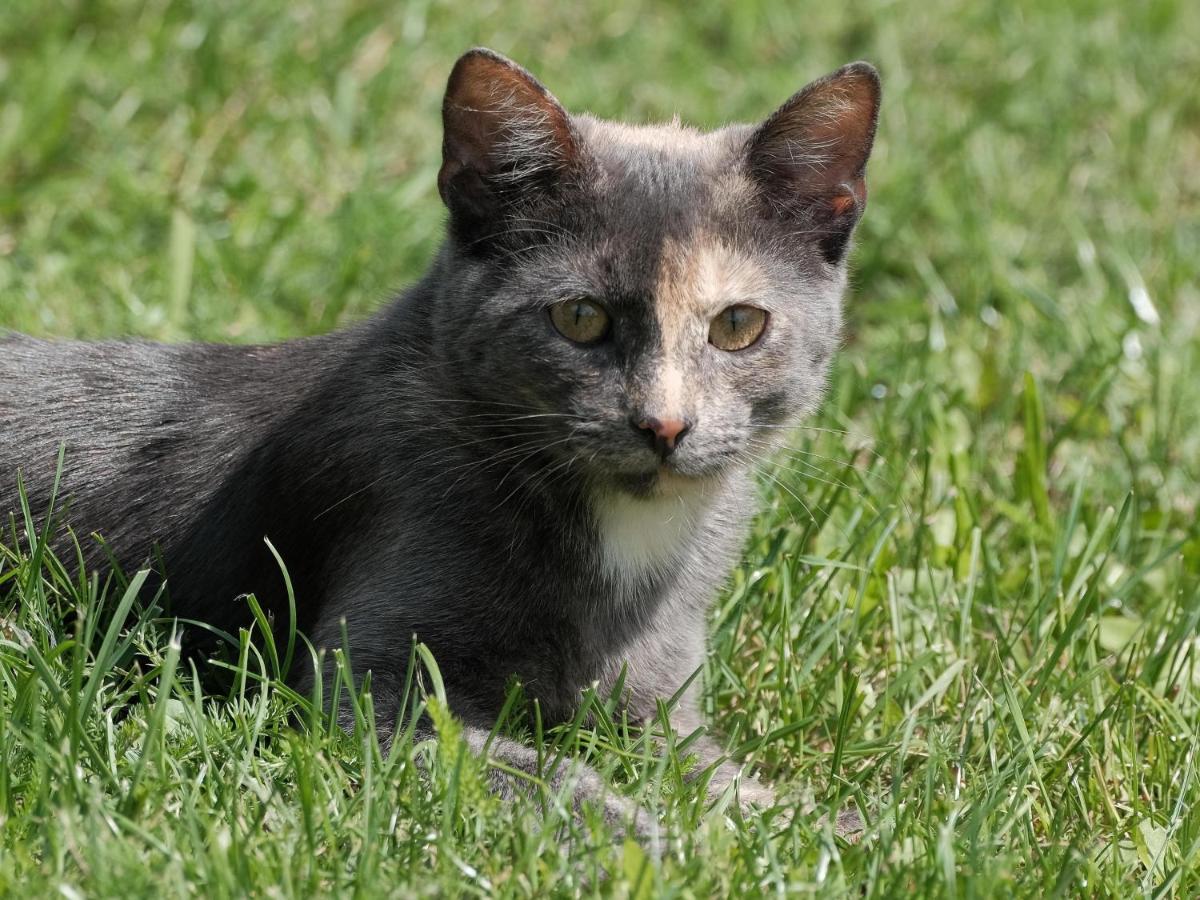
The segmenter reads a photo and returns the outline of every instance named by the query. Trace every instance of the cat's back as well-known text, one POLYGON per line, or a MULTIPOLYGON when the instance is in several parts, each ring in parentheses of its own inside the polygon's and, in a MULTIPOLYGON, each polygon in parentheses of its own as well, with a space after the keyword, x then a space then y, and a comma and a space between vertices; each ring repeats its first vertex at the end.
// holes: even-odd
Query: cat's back
POLYGON ((129 449, 145 440, 147 430, 198 420, 264 417, 286 405, 289 396, 297 394, 313 368, 299 362, 306 354, 303 342, 265 347, 189 344, 172 345, 138 341, 87 342, 48 340, 12 335, 0 338, 0 461, 8 463, 27 461, 48 447, 55 454, 60 443, 88 452, 129 449), (288 358, 296 358, 296 365, 287 366, 288 358))
MULTIPOLYGON (((147 407, 152 398, 167 399, 176 363, 167 347, 143 343, 54 341, 11 335, 0 338, 0 465, 7 481, 11 480, 17 467, 39 466, 45 459, 54 457, 60 444, 93 454, 105 447, 114 450, 154 416, 147 407)), ((0 486, 0 497, 5 495, 10 485, 0 486)))
POLYGON ((47 340, 14 335, 0 337, 0 513, 5 517, 16 508, 16 472, 20 470, 32 503, 47 501, 60 447, 65 448, 64 490, 78 499, 78 507, 95 511, 112 504, 173 503, 175 492, 199 493, 261 433, 296 404, 321 372, 319 340, 256 347, 200 344, 167 345, 141 341, 86 342, 47 340))

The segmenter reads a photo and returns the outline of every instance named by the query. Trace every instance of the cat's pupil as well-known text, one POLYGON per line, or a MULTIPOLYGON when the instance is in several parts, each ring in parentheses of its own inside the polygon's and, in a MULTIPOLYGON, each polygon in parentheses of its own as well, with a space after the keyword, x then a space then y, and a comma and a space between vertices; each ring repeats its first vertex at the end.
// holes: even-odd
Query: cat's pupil
POLYGON ((556 304, 550 308, 550 318, 555 328, 565 337, 574 342, 584 344, 596 343, 607 336, 609 328, 609 315, 598 303, 585 299, 570 299, 556 304))
POLYGON ((765 329, 768 318, 766 311, 744 304, 737 304, 724 309, 711 323, 709 337, 710 342, 719 349, 727 351, 735 351, 745 349, 757 341, 765 329))

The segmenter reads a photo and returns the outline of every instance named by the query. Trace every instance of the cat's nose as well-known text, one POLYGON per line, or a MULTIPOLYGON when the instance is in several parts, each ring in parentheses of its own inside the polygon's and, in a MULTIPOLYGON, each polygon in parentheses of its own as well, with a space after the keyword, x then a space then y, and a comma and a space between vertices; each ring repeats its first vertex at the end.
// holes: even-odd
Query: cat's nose
POLYGON ((663 419, 648 416, 631 419, 631 425, 646 436, 654 450, 664 459, 672 453, 686 434, 691 430, 693 422, 683 418, 663 419))

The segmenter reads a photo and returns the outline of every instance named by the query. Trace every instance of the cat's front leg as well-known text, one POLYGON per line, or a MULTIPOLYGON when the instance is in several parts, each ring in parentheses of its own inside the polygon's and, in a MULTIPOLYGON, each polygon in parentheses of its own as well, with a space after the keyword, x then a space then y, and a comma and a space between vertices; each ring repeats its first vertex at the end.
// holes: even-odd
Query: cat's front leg
MULTIPOLYGON (((778 823, 786 822, 802 810, 796 805, 787 803, 773 787, 762 782, 748 772, 748 767, 729 756, 718 741, 707 734, 698 735, 688 749, 697 756, 697 763, 691 772, 693 778, 709 774, 706 790, 709 801, 718 801, 732 788, 737 803, 744 815, 777 808, 772 820, 778 823)), ((865 829, 865 823, 855 806, 847 806, 838 810, 835 815, 822 816, 818 821, 818 828, 831 818, 834 833, 852 842, 858 841, 865 829)), ((698 709, 679 710, 672 718, 672 730, 681 738, 693 733, 702 724, 698 709)))
POLYGON ((491 790, 506 801, 514 801, 522 799, 548 801, 561 797, 571 805, 570 813, 578 819, 583 817, 586 806, 593 806, 600 812, 607 827, 616 836, 630 835, 651 842, 657 835, 657 819, 651 812, 621 794, 594 768, 576 760, 564 759, 556 765, 554 760, 540 760, 536 750, 502 735, 493 735, 488 729, 466 725, 463 734, 468 747, 475 754, 486 757, 488 764, 488 779, 491 790), (541 795, 541 785, 545 785, 546 795, 541 795))
POLYGON ((702 611, 676 612, 673 607, 643 638, 623 662, 630 712, 649 723, 657 716, 659 703, 665 698, 675 695, 682 684, 691 683, 670 712, 670 726, 678 741, 695 734, 686 751, 696 759, 688 778, 707 777, 706 792, 711 801, 720 800, 732 786, 739 804, 746 812, 773 807, 777 801, 773 789, 754 778, 740 761, 731 758, 720 741, 714 737, 700 710, 700 681, 696 671, 703 665, 705 649, 705 617, 702 611))
POLYGON ((719 800, 732 786, 737 803, 746 812, 771 808, 777 804, 776 791, 750 774, 746 765, 731 757, 720 742, 708 733, 697 704, 692 698, 685 697, 671 716, 671 727, 679 739, 703 730, 688 747, 688 752, 695 755, 696 762, 690 773, 691 778, 707 777, 706 792, 710 801, 719 800))
MULTIPOLYGON (((562 797, 569 804, 571 816, 582 822, 586 806, 595 806, 608 828, 616 838, 629 835, 640 839, 652 846, 657 837, 657 818, 649 811, 622 795, 591 766, 573 759, 540 759, 535 749, 484 727, 467 723, 462 725, 462 737, 471 753, 486 758, 488 787, 504 801, 532 800, 547 803, 562 797)), ((389 753, 394 736, 399 696, 381 680, 375 684, 373 690, 376 707, 376 732, 382 753, 389 753)), ((348 732, 355 728, 354 712, 347 704, 343 704, 338 711, 338 721, 348 732)), ((426 719, 417 724, 415 736, 417 740, 432 738, 435 733, 430 722, 426 719)))

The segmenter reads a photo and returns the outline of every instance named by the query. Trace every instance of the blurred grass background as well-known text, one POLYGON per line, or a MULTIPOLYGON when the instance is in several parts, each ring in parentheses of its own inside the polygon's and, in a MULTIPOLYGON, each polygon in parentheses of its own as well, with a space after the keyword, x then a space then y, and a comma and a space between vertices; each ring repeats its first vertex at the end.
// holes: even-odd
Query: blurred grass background
MULTIPOLYGON (((765 510, 745 564, 715 613, 711 713, 770 777, 831 808, 853 797, 873 824, 861 846, 839 845, 813 825, 700 819, 684 785, 669 797, 664 829, 679 831, 681 847, 645 868, 539 838, 519 814, 486 806, 451 829, 437 793, 418 809, 397 782, 365 804, 341 803, 372 777, 354 741, 291 736, 278 709, 267 731, 310 752, 331 798, 316 804, 302 756, 235 739, 246 710, 204 712, 190 725, 264 792, 218 789, 183 816, 178 779, 195 776, 194 748, 156 737, 157 786, 131 816, 116 749, 110 786, 82 789, 55 741, 96 728, 117 747, 146 746, 110 724, 118 699, 179 691, 155 674, 118 674, 110 700, 73 724, 27 693, 66 664, 48 649, 41 669, 21 642, 0 646, 5 730, 0 735, 0 889, 97 895, 346 892, 587 890, 628 896, 850 890, 872 895, 1196 895, 1200 579, 1200 5, 1187 0, 1027 2, 663 3, 218 2, 9 0, 0 7, 0 326, 40 335, 265 341, 324 331, 365 316, 420 272, 440 239, 444 215, 436 194, 441 91, 454 58, 481 43, 527 64, 569 108, 637 122, 680 117, 699 126, 760 119, 808 80, 858 57, 881 68, 886 94, 849 304, 850 331, 827 412, 764 479, 765 510), (269 817, 275 836, 246 827, 234 849, 211 839, 218 822, 269 817), (303 834, 310 867, 295 883, 285 842, 303 834), (370 802, 403 807, 400 829, 384 829, 370 802), (578 877, 583 859, 610 872, 609 880, 578 877)), ((15 623, 39 602, 54 635, 55 605, 72 594, 14 545, 0 571, 15 623)), ((636 769, 633 784, 662 781, 636 769)))

